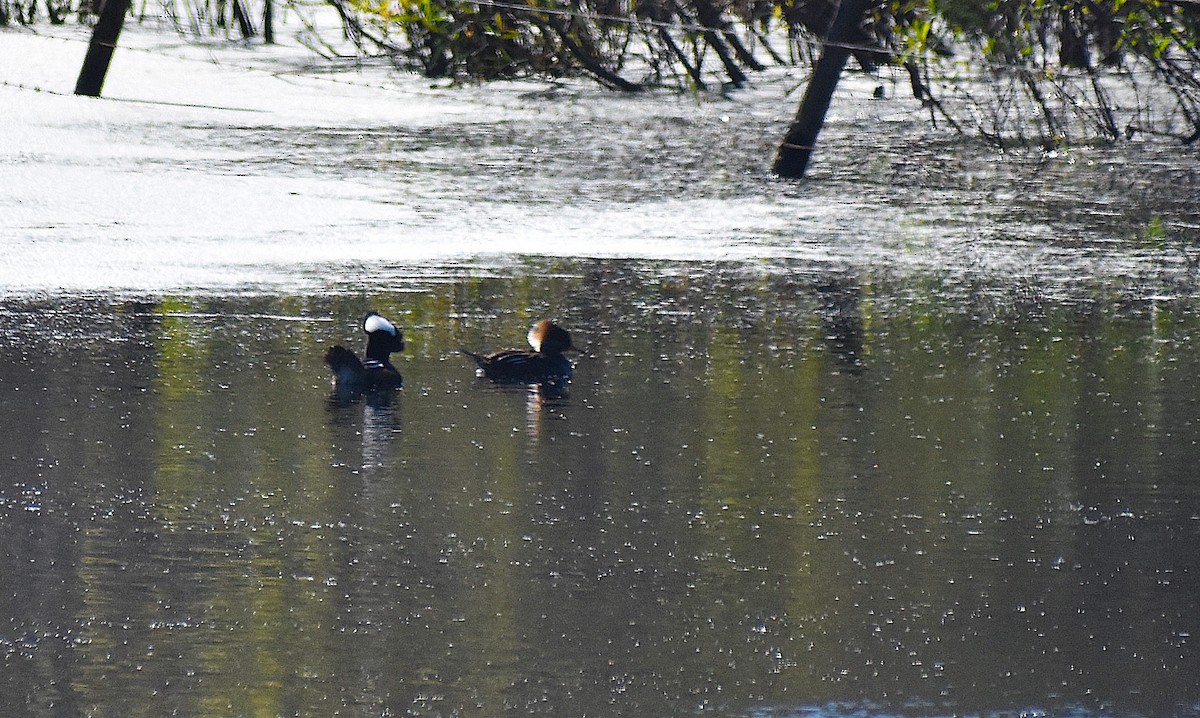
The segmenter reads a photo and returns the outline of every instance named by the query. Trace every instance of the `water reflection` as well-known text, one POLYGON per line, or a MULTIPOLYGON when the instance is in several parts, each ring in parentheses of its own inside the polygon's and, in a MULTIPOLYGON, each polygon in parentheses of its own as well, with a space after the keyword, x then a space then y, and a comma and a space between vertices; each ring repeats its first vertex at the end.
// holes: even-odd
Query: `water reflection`
POLYGON ((327 403, 330 410, 334 411, 352 406, 361 403, 376 409, 386 409, 392 405, 396 397, 396 389, 391 388, 379 390, 366 389, 360 386, 341 384, 334 384, 330 391, 327 403))
POLYGON ((1200 322, 1190 291, 1170 300, 1140 284, 1091 286, 1064 302, 1023 286, 921 276, 921 283, 795 267, 760 274, 706 265, 587 261, 430 283, 400 296, 236 297, 142 303, 77 300, 0 306, 0 445, 7 466, 1 486, 0 713, 11 715, 139 714, 240 715, 933 715, 1196 715, 1200 710, 1194 635, 1200 628, 1200 487, 1195 480, 1199 361, 1190 347, 1200 322), (588 331, 569 397, 480 381, 453 348, 520 333, 545 304, 588 331), (320 356, 333 327, 353 324, 367 300, 413 328, 402 368, 408 385, 388 400, 333 401, 320 356), (295 332, 261 333, 262 315, 293 317, 295 332), (43 332, 48 311, 62 330, 43 332))
POLYGON ((817 285, 816 289, 820 302, 819 314, 826 341, 831 351, 851 374, 857 374, 863 369, 863 318, 860 303, 861 287, 852 279, 835 275, 817 285))
MULTIPOLYGON (((331 429, 339 432, 339 445, 352 434, 361 438, 361 459, 358 465, 365 472, 391 469, 391 445, 401 432, 399 413, 399 399, 394 391, 384 392, 370 392, 365 398, 361 393, 355 398, 363 401, 329 401, 328 408, 331 429)), ((354 445, 353 441, 344 445, 354 445)), ((339 393, 335 388, 334 395, 339 393)))

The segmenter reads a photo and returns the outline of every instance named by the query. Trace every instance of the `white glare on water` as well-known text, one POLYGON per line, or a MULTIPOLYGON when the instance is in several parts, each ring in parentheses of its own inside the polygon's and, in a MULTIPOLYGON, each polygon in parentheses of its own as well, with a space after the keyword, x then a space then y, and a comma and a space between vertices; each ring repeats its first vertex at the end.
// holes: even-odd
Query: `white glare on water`
MULTIPOLYGON (((124 34, 100 101, 69 95, 86 44, 79 30, 64 38, 6 33, 0 46, 1 104, 0 285, 8 292, 197 292, 288 288, 297 291, 406 275, 411 266, 465 262, 502 265, 522 256, 593 257, 737 262, 761 270, 782 259, 870 270, 976 272, 1068 285, 1099 273, 1128 276, 1186 267, 1187 257, 1118 244, 1136 236, 1138 218, 1097 223, 1095 217, 1123 213, 1099 203, 1067 218, 1013 210, 1013 202, 1093 202, 1091 187, 1064 187, 1053 166, 1019 166, 976 144, 925 131, 915 104, 868 102, 870 83, 851 76, 825 134, 812 179, 798 185, 774 180, 767 171, 775 144, 795 100, 783 94, 791 81, 769 73, 731 99, 668 95, 628 98, 584 84, 547 87, 535 82, 447 88, 375 67, 325 75, 312 70, 306 49, 295 47, 188 46, 173 35, 134 26, 124 34), (1014 172, 1033 189, 1011 186, 1014 172)), ((1168 217, 1160 232, 1190 231, 1178 218, 1168 217)), ((1105 192, 1133 203, 1118 181, 1105 192)))

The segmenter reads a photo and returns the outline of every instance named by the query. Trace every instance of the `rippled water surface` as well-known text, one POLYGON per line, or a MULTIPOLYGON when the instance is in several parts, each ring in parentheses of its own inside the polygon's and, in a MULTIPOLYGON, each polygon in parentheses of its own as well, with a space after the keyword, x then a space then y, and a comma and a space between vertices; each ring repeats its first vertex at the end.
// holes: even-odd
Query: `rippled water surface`
MULTIPOLYGON (((811 180, 781 184, 765 171, 795 101, 783 76, 727 98, 613 97, 584 86, 441 88, 361 74, 336 81, 235 54, 216 67, 163 47, 110 80, 111 93, 179 104, 90 102, 3 86, 13 130, 1 144, 0 243, 0 547, 0 715, 489 716, 1200 715, 1200 474, 1200 374, 1195 151, 1164 143, 1001 152, 930 128, 901 100, 873 103, 858 79, 837 107, 811 180), (567 397, 482 382, 458 350, 514 347, 541 316, 561 319, 582 349, 567 397), (359 344, 356 326, 374 308, 404 327, 409 348, 396 358, 407 385, 387 400, 336 401, 319 357, 329 343, 359 344)), ((68 77, 48 54, 36 82, 49 91, 68 77)))

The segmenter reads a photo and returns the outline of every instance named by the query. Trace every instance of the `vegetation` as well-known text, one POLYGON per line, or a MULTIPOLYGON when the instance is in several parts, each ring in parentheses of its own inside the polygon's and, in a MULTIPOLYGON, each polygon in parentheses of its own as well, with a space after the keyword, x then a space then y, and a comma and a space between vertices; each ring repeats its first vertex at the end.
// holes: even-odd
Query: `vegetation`
MULTIPOLYGON (((864 19, 851 50, 862 70, 899 72, 937 120, 996 139, 1029 133, 1056 141, 1080 134, 1116 140, 1140 132, 1168 132, 1192 143, 1200 137, 1200 53, 1196 44, 1200 3, 1186 0, 878 0, 864 19)), ((837 6, 836 0, 331 0, 362 47, 432 77, 492 79, 528 75, 590 75, 607 86, 627 90, 666 85, 705 89, 715 84, 738 86, 767 64, 803 63, 818 52, 837 6)))
MULTIPOLYGON (((1200 0, 873 0, 851 45, 858 68, 880 75, 881 85, 898 78, 928 109, 933 121, 1002 142, 1012 139, 1067 140, 1082 138, 1118 140, 1142 133, 1167 134, 1191 143, 1200 139, 1200 0)), ((436 79, 487 80, 528 76, 590 76, 607 87, 631 92, 654 86, 701 90, 739 86, 768 65, 808 64, 820 51, 839 0, 327 0, 339 13, 346 32, 362 53, 385 56, 398 65, 436 79)), ((182 28, 195 33, 237 32, 244 38, 271 31, 268 0, 168 0, 158 7, 182 28)), ((89 22, 99 4, 94 0, 45 0, 41 6, 49 23, 63 23, 73 16, 89 22)), ((0 25, 41 21, 37 0, 0 0, 0 25)), ((144 1, 131 9, 143 18, 149 9, 144 1)))
POLYGON ((995 139, 1018 123, 1011 121, 1032 104, 1042 136, 1058 140, 1080 130, 1113 140, 1143 132, 1171 132, 1190 143, 1200 139, 1200 59, 1196 42, 1200 25, 1200 3, 1174 0, 1038 0, 1027 2, 977 2, 970 0, 922 0, 918 2, 892 3, 888 11, 897 29, 883 38, 907 65, 918 95, 923 91, 921 80, 940 72, 953 91, 965 94, 962 67, 984 76, 987 92, 971 91, 972 105, 981 110, 973 124, 995 139), (1161 108, 1174 108, 1183 121, 1173 125, 1152 113, 1161 108), (957 55, 978 61, 963 64, 957 55))

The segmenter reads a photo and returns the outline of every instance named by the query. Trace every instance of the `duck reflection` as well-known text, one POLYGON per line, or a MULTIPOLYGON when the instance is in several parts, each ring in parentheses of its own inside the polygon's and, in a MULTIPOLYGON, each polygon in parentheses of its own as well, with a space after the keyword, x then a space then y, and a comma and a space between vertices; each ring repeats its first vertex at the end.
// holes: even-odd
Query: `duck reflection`
POLYGON ((397 415, 394 404, 389 401, 381 404, 366 403, 363 408, 361 465, 366 473, 375 468, 390 466, 392 457, 392 438, 399 431, 397 415))
POLYGON ((332 388, 327 401, 328 408, 332 410, 344 409, 360 403, 368 407, 379 409, 391 407, 398 393, 391 389, 383 389, 369 390, 358 386, 341 384, 335 384, 332 388))
MULTIPOLYGON (((346 464, 357 464, 367 474, 380 467, 391 466, 393 437, 400 432, 399 402, 394 391, 358 392, 349 396, 343 387, 335 387, 327 403, 331 419, 331 425, 348 433, 357 432, 361 438, 360 456, 355 460, 347 457, 346 464)), ((338 442, 340 446, 351 447, 352 441, 338 442)))
POLYGON ((546 434, 545 428, 547 419, 561 418, 563 409, 571 405, 569 389, 564 385, 550 383, 532 384, 520 384, 484 382, 477 380, 478 389, 484 392, 512 397, 515 402, 519 396, 524 400, 525 416, 525 434, 531 445, 536 445, 546 434))
POLYGON ((526 436, 535 444, 539 442, 543 436, 544 424, 547 416, 561 416, 557 412, 569 405, 569 393, 565 385, 550 383, 528 386, 526 393, 526 436))

